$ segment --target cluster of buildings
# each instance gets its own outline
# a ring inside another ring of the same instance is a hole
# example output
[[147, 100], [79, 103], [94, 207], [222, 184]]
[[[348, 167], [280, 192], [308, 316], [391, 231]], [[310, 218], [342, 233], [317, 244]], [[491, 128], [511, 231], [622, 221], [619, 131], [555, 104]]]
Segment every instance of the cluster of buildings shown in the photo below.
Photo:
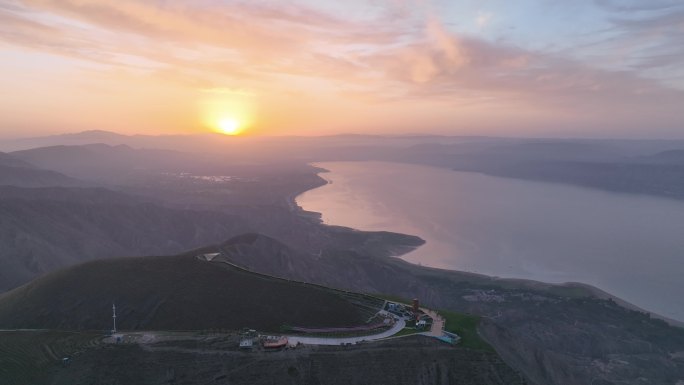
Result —
[[263, 347], [263, 349], [267, 351], [272, 350], [280, 350], [288, 345], [288, 338], [283, 336], [274, 336], [260, 335], [253, 329], [245, 329], [241, 331], [241, 336], [239, 344], [239, 348], [242, 350], [254, 350], [255, 345]]
[[408, 326], [412, 324], [418, 329], [430, 329], [431, 326], [434, 320], [427, 314], [420, 309], [419, 299], [413, 299], [412, 303], [410, 306], [399, 303], [392, 302], [388, 302], [385, 309], [386, 311], [399, 317], [403, 317], [407, 322]]

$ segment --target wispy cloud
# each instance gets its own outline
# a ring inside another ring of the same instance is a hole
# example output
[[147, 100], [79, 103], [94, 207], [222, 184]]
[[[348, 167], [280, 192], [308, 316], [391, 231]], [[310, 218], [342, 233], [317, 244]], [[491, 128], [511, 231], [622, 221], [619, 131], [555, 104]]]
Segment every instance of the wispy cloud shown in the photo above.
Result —
[[681, 7], [681, 2], [677, 0], [651, 0], [647, 1], [633, 0], [595, 0], [596, 4], [608, 10], [615, 12], [621, 12], [626, 13], [656, 11], [666, 10]]
[[606, 0], [597, 0], [597, 4], [609, 12], [606, 19], [608, 37], [596, 41], [590, 51], [598, 61], [613, 62], [625, 69], [631, 69], [641, 76], [661, 80], [663, 84], [684, 90], [684, 28], [684, 3], [677, 1], [655, 1], [643, 2], [631, 1], [621, 2]]
[[[0, 40], [11, 45], [96, 63], [102, 72], [141, 72], [148, 79], [212, 93], [244, 92], [265, 95], [310, 94], [326, 100], [337, 97], [345, 106], [357, 97], [365, 103], [398, 103], [415, 101], [490, 106], [557, 112], [571, 118], [575, 114], [587, 114], [603, 121], [619, 111], [626, 116], [624, 121], [643, 123], [650, 112], [657, 111], [669, 128], [683, 121], [682, 114], [668, 106], [684, 102], [683, 92], [649, 72], [667, 66], [671, 77], [684, 58], [684, 10], [672, 1], [624, 3], [607, 0], [596, 0], [597, 6], [614, 14], [607, 19], [612, 34], [596, 43], [614, 58], [622, 55], [626, 64], [611, 69], [556, 52], [536, 50], [451, 30], [449, 22], [430, 4], [410, 2], [388, 2], [377, 5], [380, 9], [374, 17], [361, 19], [348, 18], [306, 4], [215, 1], [181, 2], [120, 0], [113, 2], [90, 0], [5, 0], [0, 3]], [[475, 25], [484, 27], [490, 24], [494, 13], [481, 11], [474, 18]]]

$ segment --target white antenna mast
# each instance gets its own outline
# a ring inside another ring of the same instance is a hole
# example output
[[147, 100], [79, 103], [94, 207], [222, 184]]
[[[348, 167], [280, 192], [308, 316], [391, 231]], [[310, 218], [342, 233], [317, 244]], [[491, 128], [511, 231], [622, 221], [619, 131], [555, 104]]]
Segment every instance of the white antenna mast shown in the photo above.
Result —
[[117, 332], [116, 325], [116, 308], [114, 302], [112, 305], [113, 317], [112, 315], [113, 321], [113, 327], [112, 332], [115, 333]]

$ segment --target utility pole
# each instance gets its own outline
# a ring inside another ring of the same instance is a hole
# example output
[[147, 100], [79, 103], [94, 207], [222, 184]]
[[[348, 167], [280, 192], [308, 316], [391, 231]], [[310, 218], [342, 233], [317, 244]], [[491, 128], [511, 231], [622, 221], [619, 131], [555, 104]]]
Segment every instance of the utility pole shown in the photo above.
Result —
[[116, 308], [114, 302], [112, 305], [113, 317], [112, 315], [113, 321], [113, 326], [112, 333], [116, 333], [117, 332], [116, 325]]

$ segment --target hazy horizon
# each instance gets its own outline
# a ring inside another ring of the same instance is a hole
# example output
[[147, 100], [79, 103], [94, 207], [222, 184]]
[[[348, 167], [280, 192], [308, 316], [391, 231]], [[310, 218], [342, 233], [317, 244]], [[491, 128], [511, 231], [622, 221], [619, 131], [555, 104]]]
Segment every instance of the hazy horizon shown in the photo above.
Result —
[[346, 132], [313, 134], [308, 135], [292, 133], [273, 134], [265, 133], [255, 133], [235, 135], [226, 135], [219, 132], [212, 131], [169, 133], [152, 133], [136, 132], [124, 133], [111, 130], [89, 129], [80, 131], [72, 131], [54, 132], [43, 134], [38, 133], [34, 134], [10, 133], [4, 137], [0, 132], [0, 141], [26, 140], [65, 136], [75, 136], [92, 134], [117, 135], [128, 137], [143, 136], [147, 137], [192, 136], [215, 135], [221, 137], [230, 137], [236, 139], [263, 138], [328, 138], [349, 136], [370, 137], [405, 138], [420, 137], [478, 138], [534, 140], [567, 141], [658, 141], [684, 140], [684, 133], [679, 137], [668, 138], [664, 137], [630, 136], [625, 135], [615, 136], [554, 136], [510, 135], [444, 134], [428, 132], [382, 133], [364, 133], [350, 131]]

